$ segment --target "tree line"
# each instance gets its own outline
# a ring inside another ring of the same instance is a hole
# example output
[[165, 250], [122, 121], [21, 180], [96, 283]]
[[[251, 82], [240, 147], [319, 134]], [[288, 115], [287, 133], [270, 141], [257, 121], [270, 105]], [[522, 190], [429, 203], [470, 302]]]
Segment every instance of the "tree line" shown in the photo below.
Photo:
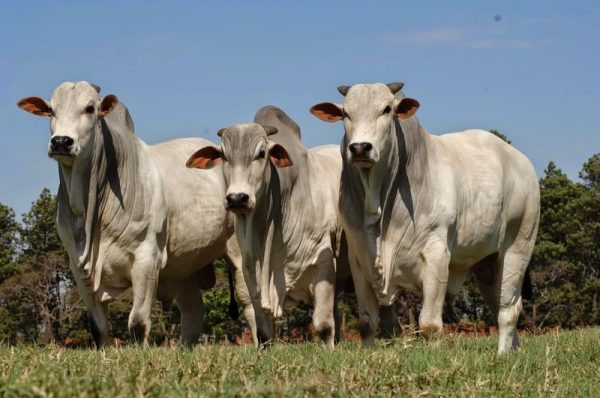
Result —
[[[583, 165], [577, 181], [573, 181], [551, 161], [540, 180], [541, 198], [541, 215], [536, 247], [530, 264], [533, 298], [525, 301], [520, 326], [535, 332], [555, 327], [568, 328], [600, 324], [600, 163], [600, 152], [589, 158]], [[47, 344], [88, 345], [92, 342], [85, 306], [80, 298], [69, 270], [68, 258], [57, 235], [55, 224], [56, 197], [45, 187], [27, 213], [23, 214], [20, 223], [11, 208], [0, 203], [0, 341], [9, 344], [26, 343]], [[215, 288], [203, 294], [206, 307], [205, 332], [209, 342], [227, 338], [232, 342], [247, 330], [243, 320], [231, 320], [228, 315], [229, 294], [225, 264], [220, 260], [216, 265], [217, 283]], [[488, 326], [493, 322], [480, 296], [474, 280], [469, 280], [459, 296], [446, 312], [444, 322], [469, 323]], [[158, 303], [154, 307], [151, 340], [158, 344], [176, 341], [179, 335], [179, 315], [176, 306], [163, 306]], [[132, 297], [126, 293], [109, 304], [111, 335], [120, 341], [128, 340], [127, 322]], [[289, 337], [310, 338], [310, 305], [290, 312], [281, 326], [281, 331]], [[419, 312], [420, 299], [406, 292], [396, 303], [401, 325], [414, 325]], [[356, 300], [351, 293], [344, 293], [341, 306], [345, 334], [356, 334]], [[505, 139], [499, 132], [491, 131]]]

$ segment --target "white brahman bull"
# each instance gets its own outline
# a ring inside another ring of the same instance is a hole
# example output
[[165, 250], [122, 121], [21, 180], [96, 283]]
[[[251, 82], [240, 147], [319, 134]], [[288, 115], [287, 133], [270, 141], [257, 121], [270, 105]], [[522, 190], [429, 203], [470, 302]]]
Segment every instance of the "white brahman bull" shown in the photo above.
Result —
[[253, 329], [256, 345], [262, 345], [274, 337], [274, 321], [282, 317], [284, 308], [290, 308], [300, 302], [314, 302], [313, 324], [325, 345], [332, 349], [334, 345], [334, 309], [336, 270], [343, 279], [344, 269], [349, 278], [346, 253], [342, 248], [342, 234], [337, 212], [337, 204], [342, 163], [337, 146], [330, 145], [307, 150], [301, 142], [299, 127], [280, 109], [268, 106], [258, 110], [254, 123], [232, 125], [219, 131], [222, 142], [220, 149], [210, 145], [200, 149], [188, 160], [188, 166], [207, 170], [222, 162], [228, 193], [222, 197], [225, 207], [235, 213], [235, 230], [242, 256], [242, 274], [249, 292], [249, 300], [245, 302], [245, 315]]
[[132, 121], [126, 108], [113, 94], [100, 98], [98, 87], [85, 82], [65, 82], [56, 89], [50, 101], [35, 97], [24, 98], [17, 103], [19, 107], [33, 114], [50, 117], [51, 135], [47, 155], [58, 161], [60, 181], [57, 210], [57, 230], [70, 258], [70, 267], [93, 322], [92, 329], [97, 347], [104, 345], [108, 339], [107, 301], [132, 286], [134, 303], [127, 323], [135, 339], [145, 342], [149, 333], [151, 309], [157, 294], [164, 302], [175, 300], [181, 312], [182, 341], [187, 344], [195, 342], [201, 333], [204, 310], [200, 289], [214, 285], [214, 272], [211, 263], [225, 253], [227, 238], [233, 234], [233, 222], [223, 207], [221, 198], [225, 193], [225, 184], [220, 169], [206, 172], [185, 169], [184, 163], [199, 146], [210, 145], [209, 141], [195, 138], [181, 139], [148, 146], [134, 135]]
[[338, 91], [345, 97], [343, 104], [323, 103], [313, 106], [310, 112], [320, 119], [329, 122], [343, 121], [345, 132], [341, 147], [344, 166], [342, 175], [339, 207], [349, 246], [351, 267], [359, 304], [361, 334], [367, 346], [371, 344], [378, 321], [378, 304], [390, 305], [402, 287], [423, 294], [423, 303], [418, 325], [425, 336], [442, 331], [442, 314], [445, 297], [455, 295], [469, 275], [474, 271], [485, 300], [497, 319], [499, 327], [499, 354], [519, 347], [516, 325], [522, 305], [521, 292], [528, 264], [534, 247], [539, 218], [540, 202], [538, 179], [530, 161], [513, 147], [487, 131], [473, 130], [439, 136], [430, 135], [413, 116], [419, 106], [418, 102], [399, 93], [403, 83], [382, 84], [378, 83], [339, 87]]

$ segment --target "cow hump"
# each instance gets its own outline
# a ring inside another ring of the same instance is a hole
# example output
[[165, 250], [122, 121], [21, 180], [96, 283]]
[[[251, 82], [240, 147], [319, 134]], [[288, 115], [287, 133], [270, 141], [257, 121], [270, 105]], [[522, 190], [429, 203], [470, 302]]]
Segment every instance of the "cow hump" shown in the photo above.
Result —
[[270, 105], [261, 108], [257, 111], [254, 120], [255, 123], [262, 125], [274, 126], [278, 128], [280, 132], [285, 131], [291, 133], [299, 140], [301, 140], [301, 132], [300, 128], [284, 111], [277, 107]]

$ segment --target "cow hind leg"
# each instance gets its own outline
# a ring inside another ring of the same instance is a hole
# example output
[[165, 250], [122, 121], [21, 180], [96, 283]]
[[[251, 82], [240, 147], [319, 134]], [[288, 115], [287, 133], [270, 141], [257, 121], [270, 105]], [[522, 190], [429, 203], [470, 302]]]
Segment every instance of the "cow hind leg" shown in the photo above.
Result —
[[422, 335], [426, 338], [438, 337], [442, 333], [443, 323], [442, 318], [444, 307], [444, 303], [448, 285], [450, 253], [444, 245], [440, 244], [430, 248], [422, 254], [422, 263], [423, 305], [419, 317], [419, 328]]
[[205, 310], [201, 292], [201, 284], [198, 279], [202, 277], [202, 274], [196, 273], [191, 277], [181, 281], [177, 285], [177, 290], [175, 300], [181, 314], [181, 341], [185, 346], [190, 346], [197, 342], [202, 333]]
[[321, 340], [325, 347], [329, 349], [334, 349], [334, 343], [335, 328], [334, 313], [335, 288], [329, 280], [325, 279], [316, 282], [314, 297], [315, 301], [313, 317], [313, 325]]
[[385, 339], [391, 339], [396, 336], [399, 328], [398, 320], [395, 305], [393, 304], [389, 306], [382, 305], [379, 310], [380, 320], [380, 336]]
[[499, 340], [498, 351], [499, 355], [506, 353], [511, 349], [516, 350], [520, 349], [519, 335], [516, 327], [522, 308], [522, 301], [521, 292], [531, 251], [528, 250], [524, 253], [518, 246], [514, 245], [504, 254], [501, 270], [500, 286], [498, 290], [498, 299], [497, 312]]
[[128, 324], [130, 332], [135, 342], [146, 344], [151, 325], [151, 311], [156, 298], [161, 255], [158, 252], [156, 246], [148, 242], [146, 242], [139, 247], [135, 254], [135, 261], [132, 268], [132, 278], [133, 306], [129, 318]]
[[502, 355], [512, 349], [517, 351], [520, 347], [519, 335], [516, 327], [522, 306], [521, 290], [529, 257], [522, 252], [517, 246], [513, 245], [504, 254], [497, 257], [495, 262], [480, 262], [475, 268], [476, 279], [481, 293], [493, 316], [497, 320], [499, 337], [498, 354]]
[[341, 331], [342, 316], [339, 307], [340, 294], [336, 290], [336, 294], [334, 300], [334, 344], [340, 344], [342, 337], [342, 329]]

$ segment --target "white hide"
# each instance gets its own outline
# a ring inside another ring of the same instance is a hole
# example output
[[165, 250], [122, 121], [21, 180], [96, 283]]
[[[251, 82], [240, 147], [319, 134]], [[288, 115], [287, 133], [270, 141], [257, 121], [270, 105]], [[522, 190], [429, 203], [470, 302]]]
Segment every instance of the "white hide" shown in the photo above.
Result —
[[[180, 139], [154, 145], [147, 145], [134, 135], [132, 122], [125, 106], [118, 102], [106, 115], [102, 114], [108, 96], [102, 101], [97, 91], [87, 82], [60, 84], [47, 104], [52, 109], [51, 124], [52, 136], [67, 136], [75, 140], [70, 154], [49, 154], [59, 162], [60, 185], [58, 197], [57, 224], [59, 235], [67, 250], [75, 279], [99, 332], [98, 344], [107, 343], [108, 325], [105, 302], [132, 286], [134, 298], [128, 325], [136, 337], [145, 340], [149, 332], [151, 308], [159, 291], [161, 298], [167, 301], [175, 299], [182, 313], [182, 341], [192, 343], [200, 336], [203, 311], [200, 290], [203, 267], [225, 254], [227, 238], [233, 233], [232, 221], [222, 206], [221, 198], [226, 189], [220, 169], [204, 172], [184, 168], [187, 158], [200, 146], [209, 145], [210, 141], [194, 138]], [[42, 114], [35, 110], [43, 105], [38, 98], [21, 100], [19, 106], [33, 113]], [[88, 106], [94, 106], [94, 112], [89, 112]]]
[[[346, 132], [340, 148], [344, 159], [340, 206], [342, 221], [349, 243], [350, 259], [360, 310], [360, 320], [365, 344], [371, 344], [378, 320], [377, 305], [391, 305], [402, 288], [423, 294], [423, 307], [419, 320], [420, 328], [425, 334], [438, 333], [442, 326], [441, 314], [445, 298], [454, 296], [474, 269], [478, 277], [487, 274], [489, 278], [477, 278], [486, 301], [498, 318], [500, 335], [499, 352], [504, 352], [512, 346], [517, 349], [518, 338], [515, 326], [521, 306], [521, 289], [536, 237], [540, 205], [538, 180], [534, 168], [526, 157], [513, 147], [487, 131], [473, 130], [439, 136], [431, 135], [423, 129], [416, 118], [405, 115], [398, 119], [395, 111], [404, 97], [400, 92], [397, 97], [383, 84], [360, 84], [348, 89], [343, 105], [318, 104], [311, 111], [322, 119], [330, 122], [343, 119]], [[365, 141], [372, 145], [371, 162], [354, 162], [348, 144]], [[392, 112], [385, 113], [387, 105], [392, 106]]]

